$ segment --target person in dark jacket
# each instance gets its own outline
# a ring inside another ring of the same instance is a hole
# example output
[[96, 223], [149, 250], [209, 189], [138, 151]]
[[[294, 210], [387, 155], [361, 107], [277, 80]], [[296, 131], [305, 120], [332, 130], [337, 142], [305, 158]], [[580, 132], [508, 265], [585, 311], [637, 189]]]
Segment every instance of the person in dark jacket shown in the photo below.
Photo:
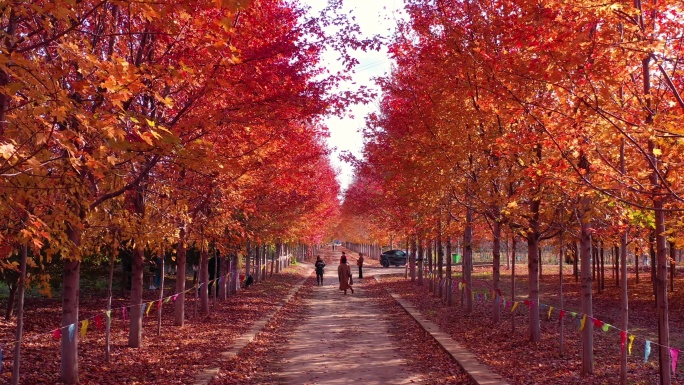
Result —
[[325, 263], [321, 258], [319, 254], [316, 261], [315, 265], [317, 280], [317, 285], [323, 285], [323, 279]]

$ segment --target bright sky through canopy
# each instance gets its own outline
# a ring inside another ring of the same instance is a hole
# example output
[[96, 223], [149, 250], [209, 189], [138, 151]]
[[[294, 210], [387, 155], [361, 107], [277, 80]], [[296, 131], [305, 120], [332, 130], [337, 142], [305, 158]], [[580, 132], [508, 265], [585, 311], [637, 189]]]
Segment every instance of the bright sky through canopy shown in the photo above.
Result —
[[[338, 180], [343, 190], [347, 188], [351, 181], [353, 171], [350, 165], [339, 160], [340, 153], [347, 152], [360, 156], [363, 145], [362, 130], [365, 125], [364, 119], [366, 115], [377, 108], [377, 103], [371, 103], [367, 105], [351, 105], [345, 118], [331, 117], [324, 122], [330, 130], [329, 147], [335, 149], [332, 158], [333, 164], [339, 168]], [[355, 17], [355, 21], [360, 27], [363, 37], [370, 37], [376, 35], [387, 37], [394, 33], [396, 26], [396, 20], [400, 19], [403, 12], [403, 0], [344, 0], [345, 12], [350, 16]], [[360, 61], [352, 77], [352, 81], [343, 85], [343, 89], [354, 89], [359, 85], [376, 88], [372, 79], [387, 74], [392, 66], [385, 47], [379, 51], [358, 51], [353, 55]], [[328, 66], [331, 72], [338, 72], [342, 67], [336, 60], [338, 55], [334, 52], [327, 52], [324, 58], [324, 65]], [[302, 0], [302, 4], [311, 5], [311, 12], [316, 13], [325, 6], [326, 0]]]

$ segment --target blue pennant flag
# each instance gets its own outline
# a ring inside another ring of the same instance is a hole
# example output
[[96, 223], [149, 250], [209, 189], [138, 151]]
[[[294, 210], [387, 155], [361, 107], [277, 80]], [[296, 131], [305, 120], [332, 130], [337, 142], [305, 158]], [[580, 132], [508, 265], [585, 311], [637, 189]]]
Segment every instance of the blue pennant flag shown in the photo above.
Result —
[[649, 356], [651, 352], [651, 343], [648, 339], [645, 343], [645, 351], [644, 362], [645, 364], [648, 360]]

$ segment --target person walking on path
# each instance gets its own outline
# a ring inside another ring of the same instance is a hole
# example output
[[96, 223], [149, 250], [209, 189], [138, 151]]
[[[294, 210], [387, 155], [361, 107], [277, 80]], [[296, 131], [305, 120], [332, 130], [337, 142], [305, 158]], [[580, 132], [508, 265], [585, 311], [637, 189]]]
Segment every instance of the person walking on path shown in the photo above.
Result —
[[347, 294], [347, 290], [351, 290], [352, 295], [354, 291], [352, 287], [352, 278], [350, 266], [347, 263], [347, 258], [343, 255], [341, 258], [340, 263], [338, 267], [338, 276], [340, 285], [339, 289], [344, 291], [345, 296]]
[[325, 262], [322, 260], [320, 255], [318, 255], [315, 263], [315, 267], [317, 279], [317, 285], [323, 285], [323, 276], [324, 272]]
[[359, 272], [358, 274], [358, 278], [360, 279], [364, 278], [363, 277], [362, 269], [364, 260], [363, 253], [359, 253], [359, 256], [357, 260], [357, 264]]

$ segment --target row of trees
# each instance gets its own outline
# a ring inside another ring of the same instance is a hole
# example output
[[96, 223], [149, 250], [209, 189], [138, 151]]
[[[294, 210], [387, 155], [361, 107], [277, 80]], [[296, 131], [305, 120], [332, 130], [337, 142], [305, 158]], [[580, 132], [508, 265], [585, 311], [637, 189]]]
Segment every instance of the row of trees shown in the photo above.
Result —
[[[582, 313], [592, 316], [591, 240], [619, 248], [622, 283], [622, 330], [628, 330], [626, 251], [638, 244], [653, 251], [656, 268], [656, 292], [660, 374], [661, 384], [671, 383], [667, 289], [668, 252], [682, 246], [684, 239], [677, 235], [682, 225], [684, 112], [681, 39], [684, 32], [681, 1], [532, 1], [408, 0], [406, 9], [409, 18], [399, 27], [390, 50], [397, 63], [390, 76], [379, 80], [384, 92], [379, 111], [368, 118], [363, 159], [357, 161], [355, 180], [347, 193], [342, 210], [348, 228], [364, 225], [353, 233], [355, 243], [375, 243], [387, 228], [396, 236], [414, 238], [421, 250], [426, 240], [436, 239], [436, 250], [450, 250], [452, 237], [461, 234], [464, 260], [463, 278], [469, 286], [474, 228], [487, 228], [493, 247], [493, 289], [498, 291], [501, 242], [509, 232], [527, 244], [529, 282], [528, 299], [534, 305], [529, 322], [530, 341], [540, 342], [539, 291], [539, 245], [542, 240], [556, 239], [563, 255], [566, 244], [577, 242], [580, 265]], [[582, 373], [593, 372], [593, 324], [583, 328]], [[621, 382], [626, 384], [626, 354], [623, 350]], [[500, 321], [499, 308], [494, 307], [493, 322]], [[471, 297], [467, 296], [466, 311], [472, 309]]]
[[[206, 277], [208, 249], [214, 245], [225, 255], [258, 245], [296, 242], [318, 244], [338, 208], [338, 187], [323, 139], [328, 135], [319, 118], [324, 114], [340, 112], [355, 95], [330, 92], [346, 75], [327, 72], [318, 62], [325, 45], [340, 48], [340, 58], [349, 69], [355, 63], [346, 50], [369, 47], [374, 42], [357, 40], [357, 29], [337, 12], [342, 2], [332, 0], [320, 16], [311, 16], [300, 6], [276, 0], [172, 1], [138, 2], [107, 0], [25, 2], [11, 0], [0, 3], [0, 270], [18, 272], [22, 278], [30, 267], [62, 264], [62, 327], [78, 323], [81, 262], [111, 256], [123, 246], [132, 249], [132, 275], [129, 347], [142, 346], [142, 316], [143, 270], [147, 255], [159, 255], [174, 249], [179, 277], [185, 277], [186, 244], [200, 248], [200, 275]], [[78, 337], [63, 333], [61, 341], [61, 381], [78, 383]], [[17, 341], [21, 341], [25, 278], [19, 282]], [[175, 325], [184, 325], [183, 295], [175, 303]], [[16, 342], [14, 383], [18, 383], [20, 342]], [[48, 275], [32, 274], [31, 284], [48, 281]], [[185, 293], [185, 279], [177, 280], [176, 293]]]

